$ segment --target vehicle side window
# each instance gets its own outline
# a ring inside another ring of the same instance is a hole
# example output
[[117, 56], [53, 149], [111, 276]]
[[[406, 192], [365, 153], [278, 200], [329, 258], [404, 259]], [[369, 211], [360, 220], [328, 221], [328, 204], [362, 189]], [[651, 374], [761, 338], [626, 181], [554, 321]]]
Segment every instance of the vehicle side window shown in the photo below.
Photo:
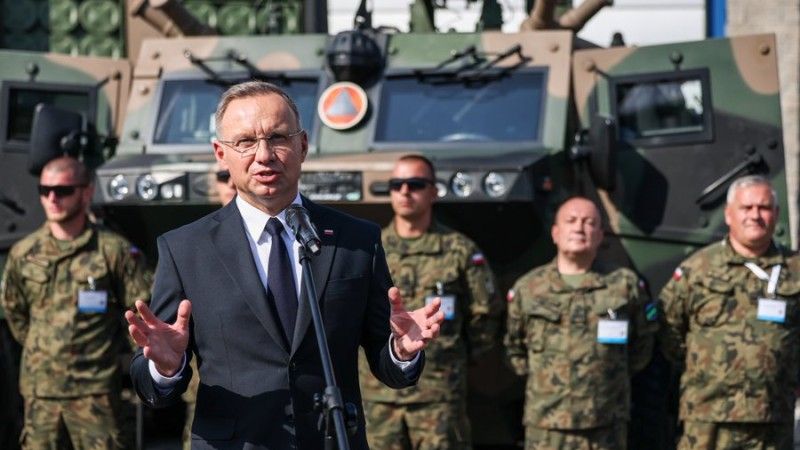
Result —
[[91, 125], [95, 122], [95, 92], [92, 87], [29, 82], [4, 82], [0, 96], [0, 149], [24, 152], [28, 152], [35, 107], [41, 103], [51, 105], [66, 110], [82, 114]]
[[707, 72], [695, 72], [690, 74], [680, 72], [673, 74], [665, 74], [630, 76], [612, 80], [612, 102], [619, 129], [619, 138], [624, 141], [633, 142], [639, 145], [663, 145], [692, 142], [705, 142], [711, 138], [711, 114], [710, 93]]

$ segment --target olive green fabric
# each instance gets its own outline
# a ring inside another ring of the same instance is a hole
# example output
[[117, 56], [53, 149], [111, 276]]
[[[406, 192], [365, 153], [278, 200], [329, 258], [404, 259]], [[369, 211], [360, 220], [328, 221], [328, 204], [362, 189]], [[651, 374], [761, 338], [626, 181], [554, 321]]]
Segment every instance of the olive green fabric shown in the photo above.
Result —
[[[631, 270], [624, 268], [606, 268], [597, 264], [587, 273], [579, 287], [573, 288], [562, 279], [554, 261], [528, 273], [519, 279], [509, 293], [507, 332], [504, 341], [511, 366], [518, 375], [527, 377], [524, 419], [526, 427], [568, 430], [595, 428], [628, 421], [630, 405], [630, 376], [646, 366], [651, 356], [657, 325], [657, 321], [648, 321], [645, 316], [646, 295], [643, 284]], [[599, 320], [628, 320], [627, 344], [610, 344], [597, 342]]]
[[368, 406], [365, 410], [368, 440], [372, 448], [403, 449], [471, 449], [470, 427], [466, 412], [467, 380], [467, 366], [470, 359], [478, 357], [490, 348], [498, 336], [503, 304], [496, 291], [494, 277], [484, 256], [473, 242], [463, 235], [434, 221], [426, 233], [415, 239], [405, 239], [398, 236], [392, 223], [382, 231], [382, 240], [390, 273], [403, 297], [407, 310], [421, 308], [436, 295], [443, 299], [442, 310], [453, 312], [444, 319], [439, 337], [426, 348], [426, 365], [417, 385], [399, 390], [390, 389], [373, 377], [363, 355], [360, 362], [360, 376], [363, 398]]
[[368, 442], [371, 449], [395, 450], [471, 450], [470, 426], [463, 401], [416, 404], [398, 405], [379, 402], [365, 402], [364, 409], [367, 422]]
[[525, 450], [625, 450], [627, 446], [627, 422], [619, 422], [612, 425], [594, 428], [574, 430], [563, 430], [540, 428], [530, 426], [525, 429]]
[[404, 239], [398, 236], [392, 223], [382, 231], [382, 240], [389, 269], [395, 285], [401, 292], [407, 310], [413, 310], [424, 306], [427, 298], [437, 295], [437, 282], [441, 287], [443, 296], [454, 296], [454, 316], [442, 323], [440, 335], [425, 350], [426, 357], [425, 368], [416, 386], [398, 390], [388, 388], [373, 377], [366, 362], [361, 357], [360, 376], [364, 400], [402, 404], [451, 401], [466, 398], [467, 381], [466, 372], [468, 360], [489, 349], [497, 337], [503, 305], [496, 292], [494, 278], [487, 262], [477, 246], [465, 236], [434, 221], [427, 233], [415, 239]]
[[793, 450], [793, 430], [791, 422], [777, 424], [765, 423], [723, 423], [688, 421], [683, 423], [683, 433], [678, 444], [678, 450]]
[[[133, 343], [128, 337], [123, 315], [125, 309], [132, 307], [136, 299], [148, 300], [151, 280], [140, 252], [122, 237], [102, 228], [92, 225], [62, 250], [46, 225], [12, 246], [4, 272], [0, 301], [6, 312], [9, 326], [14, 336], [23, 346], [20, 379], [20, 389], [24, 397], [68, 398], [92, 394], [108, 393], [117, 388], [120, 374], [118, 359], [120, 353], [132, 350]], [[107, 291], [107, 307], [104, 313], [78, 312], [78, 291], [91, 289], [90, 277], [96, 291]]]
[[782, 267], [776, 295], [786, 301], [786, 315], [784, 324], [757, 319], [758, 299], [766, 296], [766, 282], [758, 278], [744, 264], [749, 261], [736, 253], [725, 240], [703, 248], [682, 263], [660, 294], [663, 311], [662, 344], [665, 355], [684, 369], [681, 379], [680, 418], [687, 421], [726, 422], [792, 422], [794, 415], [794, 392], [798, 385], [798, 359], [800, 355], [800, 258], [789, 250], [773, 245], [764, 256], [750, 261], [767, 271], [777, 263]]

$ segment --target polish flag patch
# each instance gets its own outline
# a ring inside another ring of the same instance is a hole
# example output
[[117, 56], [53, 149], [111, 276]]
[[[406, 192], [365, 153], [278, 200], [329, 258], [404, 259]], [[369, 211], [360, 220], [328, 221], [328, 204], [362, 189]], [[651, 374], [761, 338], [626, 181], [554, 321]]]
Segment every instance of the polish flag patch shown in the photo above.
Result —
[[515, 292], [513, 289], [509, 289], [508, 293], [507, 291], [506, 299], [508, 303], [514, 302], [513, 301], [515, 296]]
[[332, 236], [334, 235], [334, 231], [331, 229], [324, 229], [323, 231], [323, 235], [326, 236]]
[[675, 281], [680, 281], [683, 276], [683, 272], [681, 268], [679, 267], [677, 268], [676, 268], [672, 275], [672, 279]]
[[471, 261], [473, 265], [478, 266], [484, 265], [486, 262], [485, 258], [483, 254], [479, 252], [475, 253], [471, 256]]

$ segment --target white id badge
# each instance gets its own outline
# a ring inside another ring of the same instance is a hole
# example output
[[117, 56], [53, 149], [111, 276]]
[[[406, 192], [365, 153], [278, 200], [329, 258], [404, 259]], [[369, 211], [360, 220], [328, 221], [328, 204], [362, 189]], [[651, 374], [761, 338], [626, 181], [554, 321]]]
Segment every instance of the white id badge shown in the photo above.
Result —
[[100, 290], [80, 290], [78, 298], [78, 311], [81, 313], [105, 313], [107, 309], [107, 302], [108, 296], [106, 291]]
[[443, 295], [437, 296], [431, 295], [433, 296], [427, 296], [425, 300], [426, 305], [430, 304], [435, 298], [439, 297], [441, 301], [440, 310], [443, 312], [445, 320], [453, 320], [455, 316], [455, 295]]
[[598, 323], [597, 341], [602, 344], [626, 344], [628, 339], [628, 320], [622, 320], [600, 319]]
[[757, 318], [760, 320], [781, 323], [785, 323], [786, 313], [786, 301], [781, 299], [758, 298]]

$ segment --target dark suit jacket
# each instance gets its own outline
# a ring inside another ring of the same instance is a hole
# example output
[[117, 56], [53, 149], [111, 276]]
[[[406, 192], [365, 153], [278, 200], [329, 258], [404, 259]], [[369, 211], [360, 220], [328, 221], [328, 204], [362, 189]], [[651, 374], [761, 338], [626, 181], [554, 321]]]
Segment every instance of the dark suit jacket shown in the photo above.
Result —
[[[318, 414], [313, 411], [313, 395], [324, 391], [324, 380], [310, 312], [305, 297], [300, 301], [292, 348], [287, 348], [277, 316], [268, 305], [266, 292], [258, 276], [241, 216], [233, 201], [227, 206], [193, 223], [169, 232], [158, 238], [159, 259], [154, 283], [151, 307], [156, 315], [169, 323], [174, 322], [179, 302], [186, 297], [192, 301], [190, 349], [197, 359], [201, 379], [192, 430], [193, 448], [254, 449], [323, 449], [323, 437], [317, 429]], [[353, 449], [367, 449], [358, 379], [358, 347], [362, 346], [374, 374], [387, 385], [398, 388], [416, 383], [391, 362], [389, 352], [389, 304], [386, 293], [391, 284], [377, 226], [311, 202], [304, 197], [303, 201], [322, 236], [322, 252], [311, 261], [337, 383], [345, 401], [357, 405], [360, 415], [360, 430], [350, 441]], [[145, 403], [156, 408], [176, 403], [189, 382], [189, 365], [180, 383], [167, 395], [160, 395], [149, 373], [147, 361], [140, 349], [134, 357], [131, 369], [135, 389]]]

